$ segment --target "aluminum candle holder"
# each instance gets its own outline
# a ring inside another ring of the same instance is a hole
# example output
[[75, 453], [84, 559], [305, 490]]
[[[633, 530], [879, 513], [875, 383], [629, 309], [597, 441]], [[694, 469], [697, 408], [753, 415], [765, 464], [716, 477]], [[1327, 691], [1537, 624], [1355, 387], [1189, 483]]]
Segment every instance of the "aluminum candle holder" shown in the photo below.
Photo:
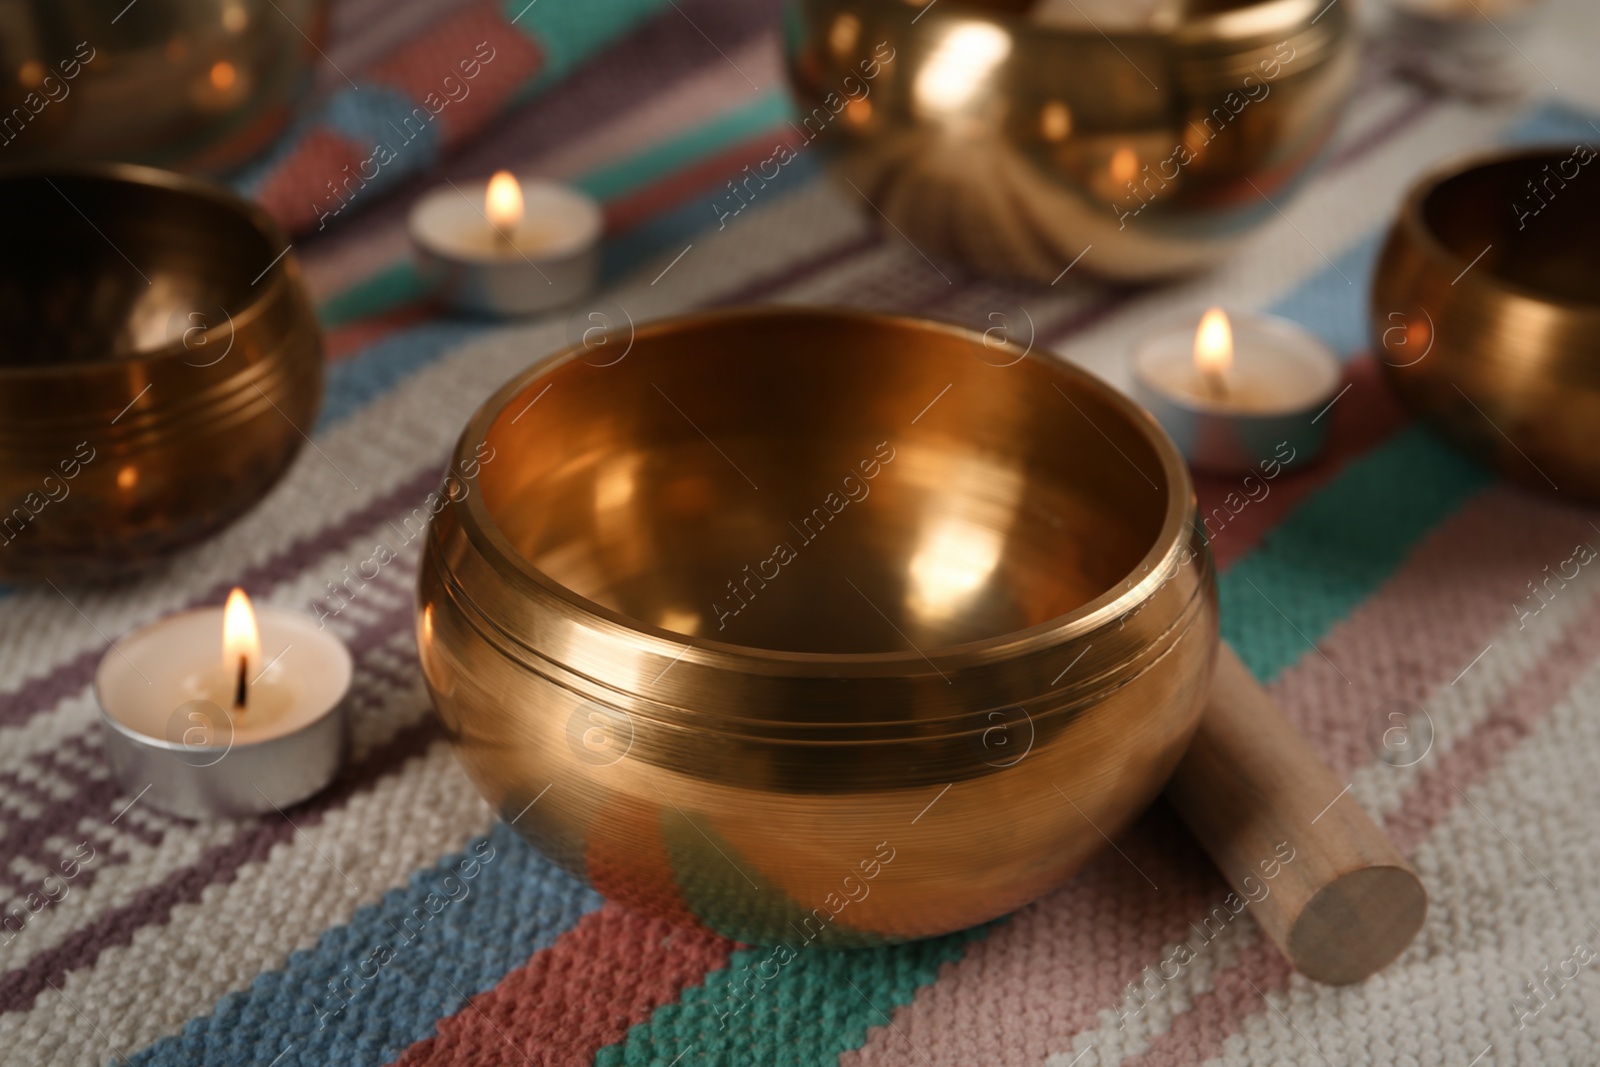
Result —
[[1592, 147], [1581, 145], [1501, 150], [1456, 162], [1422, 178], [1409, 193], [1389, 233], [1374, 276], [1370, 307], [1374, 352], [1401, 400], [1445, 438], [1511, 479], [1538, 490], [1600, 498], [1600, 451], [1595, 448], [1596, 427], [1600, 425], [1600, 164]]
[[0, 578], [58, 575], [76, 578], [116, 575], [213, 533], [255, 503], [283, 473], [313, 425], [322, 389], [322, 351], [316, 323], [286, 237], [262, 210], [211, 184], [147, 168], [107, 165], [0, 172]]
[[863, 945], [941, 934], [1008, 913], [1060, 885], [1157, 794], [1196, 729], [1217, 645], [1217, 599], [1209, 554], [1196, 532], [1194, 495], [1182, 458], [1149, 416], [1097, 378], [1052, 358], [1007, 348], [966, 329], [868, 313], [778, 309], [709, 313], [639, 328], [626, 360], [596, 367], [570, 349], [507, 383], [469, 421], [453, 460], [462, 482], [430, 529], [419, 582], [418, 637], [426, 683], [466, 769], [492, 805], [545, 854], [622, 903], [751, 942]]

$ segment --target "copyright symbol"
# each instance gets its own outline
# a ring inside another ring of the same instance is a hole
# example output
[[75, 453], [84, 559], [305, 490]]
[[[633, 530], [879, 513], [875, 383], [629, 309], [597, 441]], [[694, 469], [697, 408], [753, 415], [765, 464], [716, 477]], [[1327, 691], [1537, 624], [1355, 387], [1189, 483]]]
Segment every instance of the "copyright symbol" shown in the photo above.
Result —
[[1002, 368], [1015, 365], [1029, 354], [1035, 342], [1036, 329], [1030, 314], [1022, 306], [1013, 306], [1007, 309], [990, 311], [975, 344], [976, 353], [981, 360], [991, 366]]
[[1380, 356], [1384, 363], [1394, 368], [1405, 368], [1416, 364], [1428, 355], [1433, 345], [1435, 332], [1431, 317], [1425, 308], [1417, 307], [1411, 316], [1399, 311], [1388, 313], [1386, 320], [1389, 324], [1380, 334], [1380, 345], [1384, 354]]
[[1419, 706], [1406, 700], [1393, 700], [1380, 705], [1369, 718], [1366, 731], [1369, 747], [1379, 761], [1393, 767], [1401, 768], [1413, 766], [1426, 757], [1434, 741], [1434, 731], [1430, 716]]
[[620, 709], [606, 707], [590, 701], [584, 701], [569, 716], [566, 732], [569, 748], [579, 761], [593, 767], [611, 766], [625, 757], [631, 749], [634, 739], [634, 729], [631, 716]]
[[177, 338], [189, 355], [184, 358], [185, 364], [197, 368], [209, 367], [219, 362], [231, 352], [235, 337], [234, 324], [230, 313], [224, 308], [219, 306], [204, 310], [175, 311], [168, 321], [168, 336]]
[[181, 748], [177, 757], [191, 767], [209, 767], [218, 763], [230, 752], [234, 737], [233, 721], [229, 713], [211, 700], [198, 699], [186, 702], [174, 710], [166, 723], [165, 740]]
[[972, 741], [975, 752], [986, 765], [1000, 769], [1012, 767], [1021, 762], [1030, 752], [1035, 740], [1034, 724], [1027, 710], [1019, 705], [980, 713], [975, 716]]
[[634, 323], [626, 309], [612, 301], [606, 301], [577, 310], [567, 319], [567, 338], [569, 346], [583, 348], [583, 361], [594, 367], [609, 367], [621, 362], [631, 350], [635, 333]]

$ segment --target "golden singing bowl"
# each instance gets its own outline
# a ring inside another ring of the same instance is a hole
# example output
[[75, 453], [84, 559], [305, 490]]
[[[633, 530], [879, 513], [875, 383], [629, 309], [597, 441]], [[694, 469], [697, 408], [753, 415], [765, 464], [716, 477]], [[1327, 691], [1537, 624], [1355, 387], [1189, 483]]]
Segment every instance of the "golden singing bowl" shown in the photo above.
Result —
[[622, 903], [752, 943], [863, 945], [935, 935], [995, 918], [1060, 885], [1156, 795], [1196, 726], [1218, 636], [1212, 564], [1195, 526], [1192, 485], [1177, 451], [1148, 415], [1086, 372], [960, 328], [883, 315], [812, 309], [747, 309], [667, 320], [605, 345], [564, 351], [512, 380], [482, 406], [464, 430], [439, 496], [420, 571], [418, 638], [426, 684], [468, 773], [499, 813], [556, 862]]
[[1600, 422], [1600, 166], [1592, 149], [1583, 145], [1499, 150], [1447, 166], [1421, 179], [1408, 194], [1383, 248], [1374, 277], [1370, 310], [1375, 352], [1402, 401], [1444, 437], [1509, 478], [1537, 489], [1600, 498], [1600, 455], [1595, 435]]
[[[789, 72], [800, 113], [796, 136], [827, 151], [846, 195], [877, 221], [879, 213], [925, 255], [990, 274], [1049, 283], [1082, 256], [1080, 269], [1113, 279], [1140, 280], [1184, 273], [1216, 262], [1281, 206], [1332, 131], [1356, 71], [1357, 30], [1347, 5], [1317, 0], [1222, 0], [1192, 5], [1165, 24], [1137, 31], [1041, 24], [993, 5], [949, 0], [920, 7], [897, 0], [793, 0], [788, 26]], [[752, 169], [718, 210], [736, 213], [787, 160], [781, 155]]]
[[245, 161], [266, 146], [284, 126], [310, 85], [327, 21], [325, 0], [126, 0], [111, 5], [97, 0], [16, 0], [0, 5], [0, 136], [7, 162], [128, 161], [217, 172]]
[[202, 538], [231, 521], [258, 500], [285, 470], [314, 422], [322, 388], [322, 352], [317, 326], [286, 237], [262, 210], [209, 183], [131, 165], [87, 165], [71, 168], [0, 171], [0, 578], [112, 576]]

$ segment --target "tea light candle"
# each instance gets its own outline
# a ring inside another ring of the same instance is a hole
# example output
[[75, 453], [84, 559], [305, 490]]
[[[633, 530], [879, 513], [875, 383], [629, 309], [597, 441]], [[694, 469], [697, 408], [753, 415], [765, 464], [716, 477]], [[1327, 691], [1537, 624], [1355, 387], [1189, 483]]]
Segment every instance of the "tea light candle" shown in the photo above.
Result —
[[504, 170], [485, 182], [442, 187], [427, 194], [412, 209], [408, 224], [422, 274], [453, 308], [468, 313], [496, 317], [527, 315], [575, 301], [592, 289], [598, 275], [603, 216], [597, 202], [579, 190], [549, 181], [520, 181]]
[[1303, 463], [1321, 450], [1327, 424], [1323, 413], [1336, 396], [1342, 375], [1338, 358], [1317, 338], [1289, 320], [1259, 314], [1236, 314], [1232, 320], [1219, 308], [1212, 308], [1197, 321], [1192, 315], [1157, 328], [1135, 345], [1132, 360], [1134, 395], [1159, 421], [1194, 468], [1215, 473], [1245, 473], [1270, 457], [1281, 459], [1285, 450]]
[[100, 661], [95, 678], [107, 757], [122, 787], [155, 808], [190, 818], [247, 816], [286, 808], [313, 795], [331, 781], [342, 763], [345, 746], [344, 700], [352, 678], [352, 660], [344, 644], [305, 615], [273, 609], [255, 611], [243, 591], [235, 588], [224, 607], [198, 609], [163, 618], [115, 644]]

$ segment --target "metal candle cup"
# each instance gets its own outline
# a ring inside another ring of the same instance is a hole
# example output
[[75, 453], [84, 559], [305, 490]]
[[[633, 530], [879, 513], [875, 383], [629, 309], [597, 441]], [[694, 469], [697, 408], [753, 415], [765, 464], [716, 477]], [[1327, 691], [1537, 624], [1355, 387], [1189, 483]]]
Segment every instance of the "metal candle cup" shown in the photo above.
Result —
[[568, 349], [506, 384], [470, 420], [453, 459], [463, 484], [431, 524], [419, 578], [418, 639], [426, 684], [463, 764], [493, 807], [558, 863], [622, 903], [754, 942], [865, 945], [946, 933], [1010, 912], [1061, 884], [1153, 798], [1176, 764], [1197, 722], [1217, 642], [1216, 590], [1183, 460], [1147, 414], [1090, 374], [1015, 346], [998, 367], [993, 337], [922, 321], [846, 311], [770, 309], [707, 314], [640, 327], [626, 359], [600, 368]]
[[260, 625], [259, 662], [250, 663], [245, 706], [230, 708], [235, 675], [219, 653], [224, 614], [221, 607], [198, 609], [163, 618], [118, 641], [102, 658], [94, 679], [106, 756], [122, 788], [152, 807], [187, 818], [242, 817], [288, 808], [325, 788], [341, 767], [346, 747], [345, 699], [353, 673], [349, 652], [339, 640], [305, 615], [267, 608], [256, 613]]
[[510, 179], [519, 188], [515, 220], [501, 221], [485, 210], [488, 181], [434, 189], [417, 202], [409, 217], [409, 228], [421, 272], [452, 308], [474, 315], [493, 317], [525, 316], [576, 301], [593, 288], [598, 275], [603, 216], [597, 203], [579, 190], [553, 182]]
[[1245, 473], [1270, 460], [1308, 462], [1319, 453], [1326, 435], [1326, 410], [1338, 391], [1341, 365], [1324, 343], [1291, 321], [1265, 315], [1238, 313], [1232, 314], [1232, 367], [1220, 392], [1209, 394], [1193, 365], [1199, 314], [1188, 314], [1156, 327], [1136, 344], [1132, 356], [1133, 395], [1157, 418], [1195, 470], [1224, 474]]

